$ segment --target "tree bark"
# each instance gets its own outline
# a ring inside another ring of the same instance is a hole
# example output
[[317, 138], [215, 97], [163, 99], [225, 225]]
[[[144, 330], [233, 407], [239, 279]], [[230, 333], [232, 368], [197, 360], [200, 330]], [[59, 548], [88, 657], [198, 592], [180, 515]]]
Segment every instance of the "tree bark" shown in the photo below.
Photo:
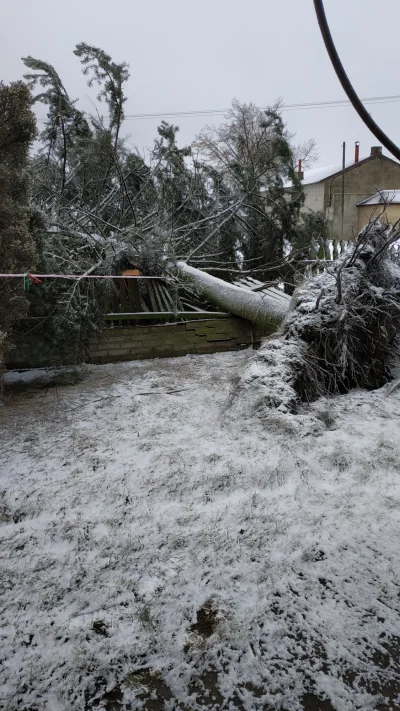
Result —
[[228, 283], [207, 273], [190, 266], [183, 261], [179, 261], [176, 265], [179, 274], [189, 280], [199, 295], [224, 310], [237, 316], [250, 321], [257, 326], [272, 333], [277, 329], [289, 311], [290, 297], [284, 293], [280, 294], [275, 290], [268, 293], [256, 292], [251, 292]]

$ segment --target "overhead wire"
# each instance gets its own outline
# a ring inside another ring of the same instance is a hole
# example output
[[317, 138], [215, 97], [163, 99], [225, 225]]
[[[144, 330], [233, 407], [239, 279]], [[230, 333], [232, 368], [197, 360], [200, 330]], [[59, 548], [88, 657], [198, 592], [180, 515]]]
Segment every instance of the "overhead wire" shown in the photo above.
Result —
[[384, 132], [374, 120], [365, 108], [363, 101], [359, 98], [350, 81], [344, 68], [337, 51], [330, 31], [325, 12], [323, 0], [314, 0], [314, 6], [320, 30], [331, 62], [339, 80], [353, 107], [369, 130], [396, 159], [400, 161], [400, 149]]
[[[226, 115], [229, 111], [229, 108], [224, 109], [210, 109], [183, 111], [127, 114], [123, 120], [146, 120], [168, 118], [180, 118], [205, 117], [215, 115]], [[337, 108], [351, 106], [352, 102], [346, 98], [342, 100], [336, 100], [316, 102], [311, 102], [288, 104], [281, 104], [278, 109], [281, 111], [310, 110], [317, 109]], [[368, 97], [361, 100], [366, 104], [378, 104], [395, 103], [400, 101], [400, 95]], [[36, 119], [41, 122], [46, 122], [45, 117]], [[265, 106], [261, 106], [260, 109], [265, 110], [270, 107]]]

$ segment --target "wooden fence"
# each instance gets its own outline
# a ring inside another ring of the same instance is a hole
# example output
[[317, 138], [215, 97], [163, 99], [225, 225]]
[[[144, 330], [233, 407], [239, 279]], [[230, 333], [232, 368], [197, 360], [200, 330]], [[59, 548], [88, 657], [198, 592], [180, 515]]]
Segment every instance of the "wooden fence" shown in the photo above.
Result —
[[220, 311], [201, 309], [183, 299], [178, 299], [173, 281], [168, 279], [147, 279], [141, 283], [141, 279], [126, 279], [122, 277], [113, 281], [114, 287], [110, 302], [109, 310], [105, 316], [106, 324], [110, 326], [125, 326], [143, 324], [143, 322], [153, 323], [166, 321], [210, 319], [217, 318], [226, 318], [231, 315]]
[[[205, 319], [225, 319], [231, 315], [214, 309], [207, 304], [202, 308], [183, 297], [178, 298], [177, 291], [174, 281], [168, 278], [149, 278], [145, 280], [135, 279], [125, 279], [122, 275], [121, 278], [113, 280], [114, 287], [110, 302], [109, 308], [105, 316], [107, 326], [118, 326], [145, 325], [145, 323], [187, 321]], [[336, 241], [328, 240], [318, 244], [308, 260], [302, 262], [309, 275], [319, 273], [344, 253], [351, 241]], [[274, 292], [273, 295], [285, 295], [281, 291], [250, 277], [245, 277], [232, 282], [237, 286], [249, 290]]]

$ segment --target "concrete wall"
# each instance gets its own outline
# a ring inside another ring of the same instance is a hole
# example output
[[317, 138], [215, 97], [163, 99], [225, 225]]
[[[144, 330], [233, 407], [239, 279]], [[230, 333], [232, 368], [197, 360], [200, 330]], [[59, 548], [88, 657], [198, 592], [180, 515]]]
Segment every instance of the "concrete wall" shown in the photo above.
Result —
[[324, 183], [312, 183], [314, 184], [304, 185], [303, 188], [305, 196], [305, 201], [303, 206], [302, 211], [312, 210], [313, 212], [324, 211]]
[[[240, 349], [260, 343], [261, 338], [271, 334], [254, 328], [250, 322], [236, 317], [208, 319], [169, 324], [105, 328], [101, 337], [90, 345], [86, 362], [93, 363], [104, 363], [128, 360], [180, 356], [192, 353], [210, 353]], [[6, 365], [8, 369], [56, 366], [68, 364], [60, 352], [33, 346], [27, 334], [9, 354]], [[32, 328], [26, 332], [32, 332]]]
[[[383, 205], [371, 206], [373, 205], [366, 205], [358, 207], [358, 225], [360, 230], [369, 222], [371, 218], [375, 217], [381, 213]], [[379, 218], [382, 222], [393, 225], [400, 220], [400, 204], [391, 204], [386, 206], [385, 212]]]
[[[345, 172], [345, 178], [344, 240], [348, 240], [357, 235], [359, 227], [359, 215], [357, 203], [366, 198], [376, 193], [378, 189], [400, 189], [400, 165], [381, 156], [377, 156]], [[342, 178], [341, 174], [332, 179], [327, 179], [324, 183], [324, 202], [327, 216], [330, 217], [330, 239], [341, 240], [341, 210]]]
[[193, 353], [212, 353], [223, 351], [236, 350], [250, 346], [254, 342], [260, 341], [264, 334], [254, 331], [250, 322], [234, 317], [223, 319], [211, 319], [172, 324], [145, 326], [106, 328], [100, 340], [91, 344], [88, 361], [92, 363], [105, 363], [117, 361], [180, 356]]

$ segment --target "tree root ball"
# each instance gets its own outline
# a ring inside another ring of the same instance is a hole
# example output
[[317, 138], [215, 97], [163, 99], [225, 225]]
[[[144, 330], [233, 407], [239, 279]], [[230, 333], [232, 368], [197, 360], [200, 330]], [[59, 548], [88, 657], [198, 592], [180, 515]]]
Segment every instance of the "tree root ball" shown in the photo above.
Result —
[[295, 412], [300, 402], [310, 402], [323, 395], [344, 393], [354, 388], [374, 389], [381, 387], [391, 379], [391, 369], [400, 323], [400, 269], [396, 247], [400, 232], [375, 220], [365, 228], [344, 255], [321, 273], [305, 282], [294, 294], [289, 312], [278, 334], [264, 343], [242, 379], [242, 387], [262, 399], [265, 406]]

